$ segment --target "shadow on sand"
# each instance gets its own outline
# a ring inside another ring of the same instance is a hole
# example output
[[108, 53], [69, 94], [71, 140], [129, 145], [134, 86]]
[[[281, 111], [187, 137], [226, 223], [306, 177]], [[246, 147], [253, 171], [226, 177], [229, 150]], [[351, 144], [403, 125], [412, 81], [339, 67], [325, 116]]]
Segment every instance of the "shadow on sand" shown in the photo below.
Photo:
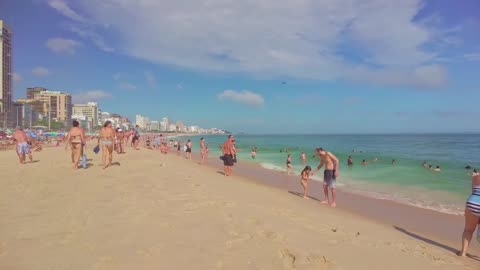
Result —
[[[287, 192], [293, 195], [297, 196], [303, 199], [303, 194], [298, 192], [293, 191], [289, 191]], [[316, 201], [320, 202], [322, 201], [314, 197], [308, 196], [307, 196], [308, 198]]]
[[[398, 231], [403, 233], [411, 237], [424, 242], [428, 244], [436, 246], [444, 249], [455, 254], [456, 254], [460, 251], [456, 249], [446, 245], [439, 243], [435, 241], [419, 235], [406, 230], [406, 229], [401, 228], [396, 226], [393, 227]], [[480, 261], [480, 257], [471, 255], [466, 255], [470, 258], [475, 260]]]

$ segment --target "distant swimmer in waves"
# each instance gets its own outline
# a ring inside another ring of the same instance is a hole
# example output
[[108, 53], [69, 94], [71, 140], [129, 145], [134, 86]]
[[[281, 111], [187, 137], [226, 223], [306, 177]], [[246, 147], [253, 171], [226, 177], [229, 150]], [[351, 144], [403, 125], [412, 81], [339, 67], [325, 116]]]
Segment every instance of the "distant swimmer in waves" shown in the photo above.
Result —
[[251, 158], [254, 159], [256, 158], [256, 149], [254, 148], [252, 148], [251, 153]]
[[426, 161], [423, 161], [422, 165], [425, 169], [426, 167], [427, 169], [428, 165]]
[[435, 166], [437, 167], [433, 170], [436, 172], [440, 172], [441, 171], [440, 166]]
[[396, 164], [396, 160], [394, 159], [392, 159], [392, 165], [395, 166]]
[[347, 160], [347, 165], [349, 166], [353, 166], [353, 160], [351, 156], [349, 156]]
[[362, 165], [366, 166], [368, 163], [365, 159], [362, 161]]
[[307, 160], [305, 152], [302, 152], [301, 155], [302, 164], [305, 165]]

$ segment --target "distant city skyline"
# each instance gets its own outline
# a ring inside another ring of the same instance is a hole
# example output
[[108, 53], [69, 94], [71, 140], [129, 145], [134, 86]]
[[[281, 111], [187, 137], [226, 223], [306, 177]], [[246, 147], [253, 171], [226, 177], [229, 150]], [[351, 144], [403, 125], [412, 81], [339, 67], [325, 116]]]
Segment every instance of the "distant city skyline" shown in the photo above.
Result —
[[[0, 9], [0, 17], [13, 33], [12, 63], [13, 99], [25, 97], [25, 88], [39, 86], [72, 93], [72, 103], [100, 102], [104, 111], [120, 113], [132, 121], [138, 113], [159, 121], [165, 116], [203, 127], [217, 127], [231, 131], [261, 134], [286, 133], [326, 134], [349, 133], [423, 133], [480, 132], [480, 128], [476, 123], [480, 111], [476, 104], [480, 97], [477, 74], [480, 69], [480, 33], [479, 0], [464, 0], [461, 5], [444, 0], [432, 1], [413, 0], [403, 1], [351, 0], [348, 5], [341, 1], [293, 1], [237, 2], [226, 5], [223, 1], [196, 1], [187, 6], [174, 2], [148, 0], [142, 2], [113, 0], [106, 6], [99, 0], [72, 1], [67, 0], [13, 1], [5, 0]], [[226, 7], [230, 11], [228, 16], [223, 12]], [[136, 20], [124, 20], [135, 15]]]

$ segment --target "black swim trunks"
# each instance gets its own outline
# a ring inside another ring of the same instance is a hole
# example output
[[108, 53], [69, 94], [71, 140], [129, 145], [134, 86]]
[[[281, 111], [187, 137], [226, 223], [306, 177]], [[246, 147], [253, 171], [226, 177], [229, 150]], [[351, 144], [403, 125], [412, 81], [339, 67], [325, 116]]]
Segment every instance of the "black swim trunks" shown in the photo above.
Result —
[[223, 159], [224, 163], [224, 166], [233, 166], [234, 164], [234, 159], [233, 155], [229, 154], [225, 154]]
[[191, 153], [192, 149], [187, 147], [186, 151], [187, 153]]
[[139, 140], [139, 137], [137, 136], [133, 136], [132, 141], [133, 142], [135, 142]]

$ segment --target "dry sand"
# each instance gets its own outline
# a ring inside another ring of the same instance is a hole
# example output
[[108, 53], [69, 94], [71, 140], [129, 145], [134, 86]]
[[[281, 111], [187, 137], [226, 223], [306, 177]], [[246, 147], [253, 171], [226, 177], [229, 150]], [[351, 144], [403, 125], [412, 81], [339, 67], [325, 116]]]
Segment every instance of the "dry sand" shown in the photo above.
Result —
[[213, 168], [199, 165], [194, 161], [188, 161], [171, 154], [166, 156], [150, 150], [132, 151], [130, 147], [127, 154], [113, 157], [120, 164], [105, 170], [101, 169], [100, 155], [89, 154], [92, 166], [86, 170], [71, 171], [69, 153], [60, 148], [48, 148], [33, 157], [40, 162], [19, 166], [13, 151], [0, 151], [0, 269], [209, 269], [436, 269], [480, 269], [480, 263], [477, 259], [456, 257], [450, 250], [411, 237], [387, 224], [383, 224], [340, 209], [334, 209], [320, 204], [315, 200], [305, 200], [274, 187], [263, 185], [240, 176], [224, 177]]

